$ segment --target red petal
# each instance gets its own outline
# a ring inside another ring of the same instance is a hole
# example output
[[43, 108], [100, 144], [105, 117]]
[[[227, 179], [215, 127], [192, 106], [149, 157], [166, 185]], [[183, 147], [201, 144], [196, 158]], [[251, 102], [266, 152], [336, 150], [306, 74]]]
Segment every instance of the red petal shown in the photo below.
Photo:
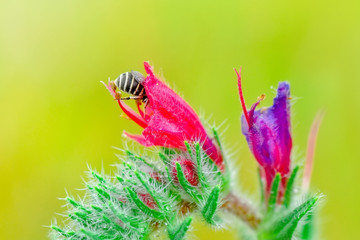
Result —
[[153, 128], [160, 129], [164, 128], [162, 125], [166, 124], [167, 126], [171, 125], [177, 129], [181, 129], [181, 130], [188, 140], [192, 140], [188, 137], [196, 138], [194, 137], [205, 137], [206, 133], [204, 128], [201, 123], [199, 118], [193, 109], [181, 98], [172, 90], [162, 82], [154, 76], [148, 76], [144, 82], [145, 91], [149, 100], [149, 104], [153, 111], [153, 116], [158, 116], [162, 119], [160, 121], [149, 123]]
[[123, 134], [127, 137], [133, 140], [134, 140], [140, 144], [146, 147], [154, 146], [155, 145], [145, 139], [144, 136], [140, 135], [136, 135], [130, 134], [124, 131]]
[[101, 81], [108, 90], [113, 97], [117, 100], [119, 105], [125, 114], [140, 126], [144, 128], [147, 127], [147, 123], [145, 121], [143, 117], [142, 117], [131, 109], [131, 108], [122, 102], [119, 98], [118, 94], [115, 90], [114, 86], [110, 85], [113, 83], [109, 81], [108, 85]]
[[142, 102], [139, 100], [137, 100], [136, 103], [138, 111], [140, 115], [144, 120], [145, 118], [144, 113], [142, 109], [141, 110], [141, 106]]
[[152, 143], [150, 144], [157, 146], [169, 147], [172, 148], [185, 149], [185, 147], [184, 143], [185, 139], [182, 134], [181, 132], [170, 132], [165, 129], [163, 130], [157, 129], [151, 128], [153, 127], [149, 127], [144, 130], [142, 134], [146, 140], [148, 144]]
[[207, 153], [222, 170], [223, 168], [223, 160], [220, 152], [211, 140], [210, 141], [204, 128], [197, 114], [186, 102], [164, 83], [162, 82], [155, 76], [151, 67], [146, 61], [144, 64], [145, 69], [148, 74], [143, 83], [148, 99], [148, 105], [145, 110], [145, 117], [148, 127], [144, 129], [142, 134], [146, 140], [146, 144], [150, 143], [157, 146], [162, 146], [185, 149], [184, 141], [199, 141], [207, 144], [202, 147]]
[[113, 86], [112, 86], [110, 81], [109, 80], [108, 84], [106, 84], [102, 81], [100, 81], [108, 90], [110, 93], [114, 98], [114, 99], [118, 99], [118, 95], [115, 90]]
[[144, 128], [146, 128], [148, 126], [144, 119], [138, 114], [134, 111], [122, 101], [118, 99], [118, 101], [117, 99], [119, 105], [125, 114], [128, 116], [136, 123], [140, 126]]
[[152, 68], [148, 62], [144, 62], [144, 66], [145, 70], [147, 73], [148, 74], [152, 76], [154, 76], [154, 74]]

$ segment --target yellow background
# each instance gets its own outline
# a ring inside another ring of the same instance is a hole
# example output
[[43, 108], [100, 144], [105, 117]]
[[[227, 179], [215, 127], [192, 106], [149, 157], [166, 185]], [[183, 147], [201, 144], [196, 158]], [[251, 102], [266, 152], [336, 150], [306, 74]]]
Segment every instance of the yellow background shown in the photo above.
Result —
[[[359, 204], [360, 140], [359, 86], [360, 72], [360, 31], [359, 2], [347, 0], [339, 1], [312, 0], [294, 1], [277, 0], [269, 1], [170, 1], [72, 0], [54, 1], [0, 0], [0, 239], [46, 239], [49, 225], [57, 213], [63, 213], [63, 202], [56, 198], [66, 196], [65, 189], [73, 195], [82, 194], [75, 189], [84, 188], [83, 179], [88, 165], [99, 170], [103, 167], [108, 173], [114, 170], [110, 165], [117, 161], [111, 146], [123, 147], [122, 130], [138, 133], [142, 130], [128, 120], [119, 118], [121, 111], [99, 81], [117, 77], [120, 73], [131, 70], [143, 71], [142, 62], [148, 59], [159, 74], [211, 123], [221, 124], [225, 120], [224, 142], [237, 153], [233, 159], [240, 168], [238, 173], [244, 192], [257, 194], [256, 165], [240, 132], [239, 117], [241, 113], [233, 67], [243, 67], [243, 84], [248, 106], [263, 92], [268, 95], [262, 106], [270, 105], [277, 81], [290, 80], [295, 103], [292, 110], [294, 149], [298, 162], [304, 157], [308, 131], [315, 115], [321, 109], [327, 111], [319, 134], [312, 185], [313, 192], [321, 192], [326, 196], [320, 211], [321, 220], [319, 228], [321, 239], [353, 239], [358, 238], [360, 209]], [[215, 232], [199, 222], [193, 225], [192, 237], [199, 239], [231, 238], [231, 232]]]

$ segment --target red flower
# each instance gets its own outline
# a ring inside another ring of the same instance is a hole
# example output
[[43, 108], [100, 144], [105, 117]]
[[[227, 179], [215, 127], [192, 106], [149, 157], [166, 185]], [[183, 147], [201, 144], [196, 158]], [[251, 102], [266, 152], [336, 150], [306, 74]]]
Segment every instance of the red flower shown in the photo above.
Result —
[[186, 150], [184, 143], [186, 141], [198, 141], [202, 144], [202, 148], [222, 171], [224, 168], [222, 156], [218, 146], [207, 134], [196, 113], [186, 102], [164, 83], [159, 80], [154, 74], [152, 69], [146, 61], [144, 65], [147, 75], [146, 79], [142, 82], [148, 101], [145, 107], [145, 112], [141, 108], [141, 102], [137, 101], [138, 110], [139, 114], [134, 111], [121, 100], [112, 82], [106, 86], [110, 92], [118, 102], [119, 105], [127, 116], [144, 129], [141, 135], [133, 135], [125, 132], [124, 134], [128, 137], [147, 147], [154, 146], [159, 146]]

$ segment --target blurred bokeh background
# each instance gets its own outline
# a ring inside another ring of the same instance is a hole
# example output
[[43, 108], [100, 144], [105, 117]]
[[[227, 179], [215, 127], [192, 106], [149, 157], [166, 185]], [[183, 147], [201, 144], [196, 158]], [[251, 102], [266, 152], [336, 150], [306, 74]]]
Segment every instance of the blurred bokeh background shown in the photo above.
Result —
[[[236, 79], [233, 68], [242, 66], [244, 91], [248, 106], [262, 93], [268, 94], [262, 106], [270, 105], [278, 81], [287, 80], [291, 82], [294, 104], [292, 109], [293, 135], [297, 162], [304, 158], [307, 138], [312, 121], [318, 111], [324, 109], [326, 114], [319, 134], [311, 189], [315, 192], [322, 192], [327, 197], [319, 212], [321, 218], [319, 228], [321, 239], [355, 239], [358, 234], [359, 217], [360, 127], [359, 97], [360, 81], [360, 27], [359, 2], [350, 0], [336, 1], [287, 1], [283, 0], [265, 1], [165, 1], [77, 0], [51, 1], [1, 0], [0, 6], [0, 239], [47, 239], [48, 227], [58, 213], [63, 213], [63, 202], [57, 198], [66, 196], [65, 190], [74, 195], [81, 194], [77, 189], [84, 187], [82, 178], [86, 176], [87, 165], [109, 173], [114, 169], [110, 165], [117, 162], [112, 146], [122, 147], [125, 142], [121, 134], [124, 129], [135, 134], [142, 130], [133, 123], [120, 117], [121, 111], [99, 81], [117, 77], [120, 73], [131, 70], [143, 71], [142, 62], [148, 60], [155, 67], [155, 71], [182, 95], [210, 123], [224, 124], [224, 142], [237, 153], [234, 160], [240, 169], [238, 173], [244, 192], [257, 194], [256, 165], [240, 132], [239, 118], [241, 111], [237, 93]], [[231, 239], [236, 230], [214, 231], [200, 221], [193, 224], [192, 238], [201, 239]]]

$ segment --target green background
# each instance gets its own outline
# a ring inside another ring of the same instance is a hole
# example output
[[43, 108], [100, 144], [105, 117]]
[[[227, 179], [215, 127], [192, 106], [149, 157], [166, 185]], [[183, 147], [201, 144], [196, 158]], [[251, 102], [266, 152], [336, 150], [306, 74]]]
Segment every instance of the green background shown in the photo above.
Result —
[[[263, 1], [143, 1], [77, 0], [51, 1], [1, 0], [0, 6], [0, 239], [46, 239], [49, 225], [58, 213], [62, 213], [64, 201], [57, 199], [66, 196], [66, 191], [74, 195], [81, 194], [77, 189], [84, 187], [82, 178], [86, 177], [87, 164], [100, 171], [102, 167], [109, 173], [115, 169], [109, 165], [117, 162], [112, 146], [122, 147], [125, 143], [121, 134], [124, 129], [133, 133], [140, 133], [141, 129], [127, 119], [120, 118], [121, 111], [99, 81], [117, 77], [120, 73], [134, 69], [143, 72], [143, 61], [148, 60], [155, 67], [155, 71], [173, 87], [210, 123], [220, 124], [226, 119], [223, 129], [224, 141], [235, 154], [233, 160], [239, 168], [238, 175], [244, 192], [257, 194], [256, 165], [240, 132], [239, 118], [241, 113], [233, 67], [242, 67], [245, 96], [249, 106], [262, 92], [268, 95], [262, 106], [270, 105], [277, 82], [287, 80], [291, 82], [294, 103], [292, 111], [294, 150], [297, 162], [304, 158], [307, 138], [311, 123], [317, 112], [322, 109], [326, 112], [319, 134], [311, 189], [315, 192], [322, 192], [325, 196], [320, 212], [319, 233], [321, 239], [355, 239], [358, 235], [360, 209], [359, 205], [360, 135], [359, 91], [360, 67], [360, 22], [358, 1], [287, 1], [283, 0]], [[229, 238], [237, 230], [214, 231], [197, 221], [190, 236], [199, 239]]]

